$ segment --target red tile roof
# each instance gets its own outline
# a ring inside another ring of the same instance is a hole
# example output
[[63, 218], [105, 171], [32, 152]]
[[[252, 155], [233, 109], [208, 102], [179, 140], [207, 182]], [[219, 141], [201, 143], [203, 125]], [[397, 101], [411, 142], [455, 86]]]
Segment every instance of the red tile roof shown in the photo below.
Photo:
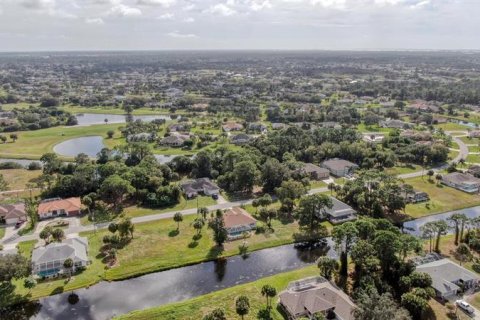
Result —
[[252, 217], [248, 212], [243, 209], [239, 207], [236, 207], [229, 209], [225, 212], [223, 217], [226, 229], [231, 228], [236, 226], [247, 225], [258, 222], [257, 221], [257, 220]]
[[66, 210], [64, 211], [68, 213], [68, 212], [79, 211], [81, 208], [81, 201], [79, 197], [71, 197], [73, 198], [62, 199], [43, 202], [39, 204], [38, 209], [38, 213], [40, 214], [54, 211], [55, 210]]

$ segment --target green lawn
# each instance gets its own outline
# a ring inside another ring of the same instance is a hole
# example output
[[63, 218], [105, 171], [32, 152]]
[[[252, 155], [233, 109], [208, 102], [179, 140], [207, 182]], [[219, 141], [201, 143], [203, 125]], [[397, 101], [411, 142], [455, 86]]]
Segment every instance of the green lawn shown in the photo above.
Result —
[[164, 208], [160, 209], [154, 209], [138, 207], [130, 207], [125, 209], [125, 215], [130, 217], [134, 217], [154, 214], [163, 213], [174, 211], [178, 211], [195, 208], [197, 207], [197, 199], [198, 201], [198, 207], [207, 207], [216, 204], [216, 201], [209, 196], [200, 196], [193, 199], [186, 200], [182, 197], [180, 203], [174, 206]]
[[419, 171], [422, 170], [421, 166], [417, 165], [400, 165], [390, 168], [388, 168], [385, 170], [387, 174], [394, 175], [406, 174]]
[[[125, 248], [118, 251], [119, 266], [106, 271], [106, 280], [117, 280], [141, 274], [187, 265], [213, 259], [219, 256], [231, 256], [239, 253], [238, 247], [241, 241], [226, 242], [224, 252], [220, 253], [213, 243], [211, 229], [204, 228], [201, 239], [194, 240], [195, 231], [191, 225], [196, 215], [184, 216], [184, 220], [180, 225], [179, 235], [176, 230], [176, 223], [171, 219], [163, 220], [142, 224], [137, 224], [133, 241]], [[248, 238], [249, 250], [255, 250], [282, 245], [293, 242], [293, 235], [298, 229], [297, 223], [283, 224], [275, 219], [272, 224], [274, 232], [255, 234]], [[102, 239], [104, 234], [108, 234], [108, 230], [102, 230], [98, 235], [98, 242]]]
[[[60, 108], [71, 113], [83, 113], [106, 114], [118, 114], [122, 115], [127, 113], [121, 108], [96, 106], [97, 107], [92, 107], [70, 106], [64, 106]], [[150, 115], [167, 114], [171, 114], [170, 110], [162, 109], [140, 108], [132, 111], [132, 115]]]
[[362, 123], [357, 126], [357, 130], [360, 132], [364, 133], [365, 132], [379, 132], [388, 133], [392, 131], [393, 129], [388, 128], [384, 128], [377, 125], [371, 126], [367, 126], [363, 123]]
[[459, 137], [460, 140], [467, 144], [473, 144], [478, 145], [480, 143], [480, 139], [476, 138], [470, 138], [466, 136], [462, 137]]
[[5, 233], [5, 228], [4, 226], [0, 226], [0, 239], [2, 239], [4, 237]]
[[475, 163], [480, 163], [480, 155], [473, 154], [469, 154], [467, 157], [466, 161], [468, 162]]
[[[235, 298], [240, 295], [244, 295], [248, 296], [250, 304], [250, 313], [243, 319], [257, 319], [257, 315], [260, 310], [265, 308], [265, 299], [261, 294], [261, 289], [263, 285], [268, 284], [276, 288], [278, 293], [285, 289], [289, 282], [312, 276], [318, 275], [318, 269], [314, 266], [308, 267], [260, 279], [253, 282], [236, 286], [222, 290], [181, 302], [144, 310], [135, 311], [118, 317], [118, 319], [140, 320], [143, 319], [156, 319], [171, 320], [178, 319], [189, 320], [200, 319], [210, 311], [216, 308], [221, 308], [225, 310], [227, 319], [239, 319], [239, 317], [235, 312]], [[275, 305], [277, 298], [275, 298], [271, 314], [272, 319], [277, 320], [283, 320], [284, 318], [277, 309]]]
[[324, 187], [327, 187], [327, 183], [323, 182], [325, 181], [317, 180], [310, 180], [310, 188], [312, 189]]
[[440, 128], [446, 131], [453, 131], [458, 130], [463, 131], [469, 129], [469, 127], [464, 125], [458, 124], [459, 123], [446, 122], [448, 123], [439, 124], [435, 125], [436, 128]]
[[431, 201], [417, 204], [408, 204], [406, 208], [406, 213], [412, 217], [416, 218], [428, 215], [460, 209], [480, 205], [480, 196], [466, 193], [444, 185], [438, 185], [434, 182], [429, 182], [427, 176], [422, 177], [417, 177], [409, 179], [405, 179], [405, 183], [412, 185], [414, 188], [428, 193]]
[[[106, 269], [99, 254], [104, 235], [109, 234], [108, 230], [104, 229], [96, 232], [85, 232], [80, 235], [87, 237], [89, 242], [89, 257], [92, 262], [85, 271], [76, 275], [69, 281], [63, 279], [41, 282], [32, 290], [31, 295], [32, 300], [44, 296], [89, 286], [101, 280], [119, 280], [144, 274], [201, 262], [214, 259], [220, 256], [225, 257], [235, 255], [239, 253], [238, 247], [242, 240], [225, 243], [223, 253], [216, 248], [212, 239], [212, 233], [210, 229], [204, 228], [200, 239], [194, 240], [195, 231], [191, 225], [197, 215], [184, 216], [184, 220], [180, 225], [179, 234], [176, 230], [177, 226], [173, 219], [162, 220], [135, 225], [134, 239], [125, 247], [118, 250], [117, 258], [118, 262], [116, 266], [110, 269]], [[296, 223], [283, 224], [275, 219], [272, 223], [274, 231], [256, 234], [247, 239], [250, 251], [287, 244], [293, 242], [293, 234], [299, 230]], [[17, 293], [24, 295], [28, 292], [23, 286], [23, 278], [14, 282], [17, 287]], [[29, 257], [34, 242], [20, 244], [25, 255]]]
[[96, 125], [84, 127], [57, 127], [32, 131], [22, 131], [17, 133], [19, 138], [15, 143], [0, 144], [0, 157], [13, 158], [38, 159], [44, 154], [48, 152], [53, 152], [53, 147], [60, 142], [77, 137], [90, 136], [100, 136], [105, 137], [104, 142], [107, 147], [112, 147], [124, 143], [124, 140], [117, 131], [113, 139], [106, 139], [106, 133], [110, 130], [115, 130], [122, 125], [118, 124], [109, 124], [107, 125]]
[[468, 148], [469, 152], [480, 152], [480, 147], [478, 146], [469, 146]]

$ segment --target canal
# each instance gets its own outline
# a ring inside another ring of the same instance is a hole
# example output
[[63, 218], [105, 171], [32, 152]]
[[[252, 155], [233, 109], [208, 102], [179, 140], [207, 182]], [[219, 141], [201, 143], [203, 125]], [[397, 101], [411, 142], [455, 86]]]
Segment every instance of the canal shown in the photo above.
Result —
[[329, 238], [327, 245], [316, 249], [296, 249], [293, 244], [251, 252], [247, 257], [235, 256], [228, 258], [150, 274], [135, 278], [113, 282], [101, 282], [87, 289], [82, 289], [74, 291], [78, 298], [75, 304], [71, 304], [71, 291], [40, 299], [38, 308], [32, 308], [31, 319], [88, 319], [102, 320], [126, 313], [133, 310], [142, 309], [185, 300], [219, 290], [253, 281], [265, 277], [307, 266], [315, 262], [320, 256], [327, 255], [333, 258], [338, 257]]

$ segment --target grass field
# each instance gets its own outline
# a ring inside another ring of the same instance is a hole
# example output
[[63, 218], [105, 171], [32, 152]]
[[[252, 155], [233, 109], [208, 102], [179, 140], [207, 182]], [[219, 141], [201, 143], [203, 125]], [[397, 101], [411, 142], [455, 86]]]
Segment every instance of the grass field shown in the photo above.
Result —
[[469, 154], [467, 157], [466, 161], [472, 163], [480, 163], [480, 155], [474, 154]]
[[216, 204], [215, 200], [208, 196], [199, 196], [198, 198], [186, 200], [183, 197], [178, 205], [173, 206], [160, 209], [155, 209], [136, 207], [130, 207], [125, 209], [125, 215], [130, 217], [134, 217], [155, 214], [169, 212], [174, 211], [178, 211], [195, 208], [197, 207], [197, 199], [198, 201], [198, 207], [205, 207], [210, 206]]
[[77, 137], [88, 136], [100, 136], [105, 137], [104, 142], [107, 147], [112, 147], [121, 144], [125, 141], [117, 131], [114, 139], [106, 139], [106, 133], [110, 130], [115, 130], [122, 125], [118, 124], [109, 124], [107, 125], [96, 125], [85, 127], [57, 127], [32, 131], [24, 131], [18, 132], [18, 140], [14, 143], [0, 144], [0, 157], [13, 158], [38, 159], [42, 155], [48, 152], [53, 152], [53, 147], [60, 142]]
[[427, 176], [422, 177], [418, 177], [405, 180], [405, 183], [412, 185], [416, 189], [423, 191], [429, 194], [430, 198], [429, 202], [414, 204], [408, 204], [406, 208], [406, 213], [412, 217], [416, 218], [428, 215], [480, 205], [480, 196], [476, 195], [471, 195], [453, 188], [441, 185], [436, 185], [435, 181], [430, 183]]
[[5, 233], [5, 228], [4, 226], [0, 226], [0, 239], [2, 239], [4, 237]]
[[395, 175], [406, 174], [416, 172], [422, 170], [421, 166], [417, 165], [401, 165], [390, 168], [388, 168], [384, 171], [387, 171], [385, 172], [391, 175]]
[[0, 174], [3, 174], [4, 178], [8, 185], [9, 190], [25, 189], [27, 183], [32, 182], [41, 175], [42, 171], [40, 170], [13, 169], [7, 169], [3, 170], [0, 170]]
[[471, 144], [478, 145], [480, 143], [480, 139], [476, 138], [470, 138], [465, 136], [463, 137], [459, 137], [459, 139], [463, 142], [467, 144]]
[[436, 128], [440, 128], [446, 131], [452, 131], [459, 130], [463, 131], [469, 129], [469, 127], [468, 126], [450, 122], [446, 122], [448, 123], [439, 124], [435, 125]]
[[[263, 285], [268, 284], [276, 288], [278, 293], [286, 288], [289, 282], [318, 274], [318, 269], [313, 266], [292, 271], [265, 278], [249, 283], [233, 287], [208, 294], [182, 302], [144, 310], [136, 311], [121, 316], [117, 319], [158, 319], [171, 320], [178, 319], [189, 320], [200, 319], [211, 310], [217, 308], [222, 308], [226, 313], [227, 319], [239, 319], [239, 317], [235, 312], [235, 298], [241, 295], [245, 295], [249, 297], [250, 305], [250, 313], [243, 319], [258, 319], [257, 315], [259, 311], [265, 308], [265, 299], [261, 294], [261, 289]], [[283, 320], [284, 318], [277, 309], [274, 301], [271, 315], [272, 319], [279, 320]]]

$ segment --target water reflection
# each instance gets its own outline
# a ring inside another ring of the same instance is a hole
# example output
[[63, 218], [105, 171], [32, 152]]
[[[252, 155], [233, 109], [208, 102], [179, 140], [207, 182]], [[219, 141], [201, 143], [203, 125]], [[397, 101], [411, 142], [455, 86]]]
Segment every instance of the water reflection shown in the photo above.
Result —
[[[78, 125], [82, 126], [91, 125], [95, 125], [109, 123], [107, 124], [118, 123], [125, 123], [128, 116], [126, 115], [104, 114], [100, 114], [85, 113], [81, 114], [76, 114], [77, 122], [78, 120]], [[136, 115], [131, 117], [133, 121], [134, 121], [139, 119], [143, 121], [150, 122], [158, 119], [171, 120], [171, 117], [167, 115]]]
[[295, 249], [293, 245], [289, 245], [251, 252], [247, 259], [237, 256], [151, 274], [136, 278], [115, 282], [102, 282], [89, 288], [75, 291], [78, 301], [74, 304], [69, 303], [71, 292], [56, 295], [41, 299], [42, 308], [38, 314], [32, 316], [33, 319], [109, 319], [116, 315], [123, 314], [132, 310], [147, 308], [188, 299], [214, 291], [249, 282], [275, 274], [300, 268], [311, 264], [321, 255], [327, 255], [336, 258], [338, 254], [332, 249], [333, 245], [330, 239], [328, 246], [311, 250], [305, 249]]
[[103, 138], [100, 136], [90, 136], [86, 137], [81, 137], [67, 140], [60, 143], [53, 147], [54, 152], [62, 156], [70, 157], [74, 157], [81, 153], [83, 153], [91, 157], [96, 157], [97, 155], [105, 146], [103, 142]]

